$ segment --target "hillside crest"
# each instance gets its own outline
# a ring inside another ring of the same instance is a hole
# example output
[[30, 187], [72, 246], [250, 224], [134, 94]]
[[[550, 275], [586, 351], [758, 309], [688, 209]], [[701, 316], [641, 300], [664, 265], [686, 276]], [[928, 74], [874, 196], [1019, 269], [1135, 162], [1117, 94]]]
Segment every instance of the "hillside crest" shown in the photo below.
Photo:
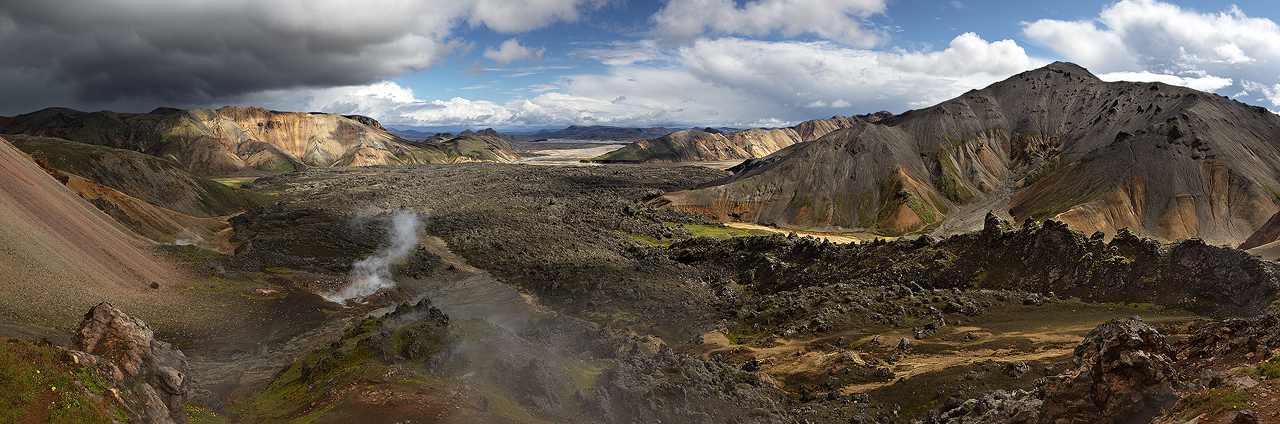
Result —
[[1056, 218], [1088, 233], [1100, 231], [1109, 237], [1124, 227], [1142, 235], [1167, 240], [1200, 237], [1209, 242], [1237, 244], [1280, 209], [1280, 144], [1280, 119], [1269, 111], [1189, 88], [1146, 82], [1104, 82], [1080, 66], [1058, 61], [924, 109], [910, 111], [875, 123], [835, 131], [814, 142], [789, 147], [739, 167], [733, 177], [693, 190], [666, 194], [657, 203], [703, 213], [723, 221], [743, 221], [782, 227], [871, 232], [892, 235], [917, 232], [952, 234], [981, 228], [981, 216], [990, 210], [1015, 220]]

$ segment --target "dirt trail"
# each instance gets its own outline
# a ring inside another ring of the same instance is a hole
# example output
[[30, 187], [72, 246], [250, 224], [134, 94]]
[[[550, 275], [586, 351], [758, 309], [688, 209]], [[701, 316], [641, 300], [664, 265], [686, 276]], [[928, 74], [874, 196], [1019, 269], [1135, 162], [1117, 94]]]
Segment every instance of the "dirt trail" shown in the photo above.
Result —
[[736, 222], [725, 223], [725, 225], [732, 228], [761, 230], [773, 232], [782, 234], [795, 233], [830, 241], [834, 243], [855, 243], [863, 241], [857, 237], [837, 235], [826, 233], [770, 227], [753, 224]]
[[[1143, 313], [1150, 323], [1178, 323], [1194, 317], [1167, 315], [1127, 307], [1069, 302], [1036, 308], [1020, 305], [1006, 306], [991, 310], [968, 324], [942, 327], [938, 332], [921, 339], [915, 339], [912, 328], [900, 328], [876, 334], [867, 333], [865, 329], [832, 332], [806, 338], [774, 339], [767, 345], [734, 345], [721, 329], [704, 334], [699, 345], [689, 350], [690, 354], [705, 358], [720, 354], [727, 362], [742, 363], [754, 358], [760, 362], [762, 378], [781, 388], [791, 376], [820, 374], [845, 368], [869, 366], [888, 368], [892, 373], [892, 379], [861, 380], [839, 386], [838, 390], [845, 395], [867, 392], [895, 385], [901, 381], [929, 375], [944, 375], [943, 371], [957, 367], [975, 366], [984, 361], [1013, 362], [1050, 362], [1070, 358], [1075, 347], [1093, 327], [1111, 318]], [[897, 349], [898, 342], [905, 338], [911, 342], [907, 350]], [[884, 358], [895, 353], [898, 359], [886, 363]]]
[[[1051, 348], [1036, 352], [1016, 354], [1001, 350], [997, 351], [986, 350], [968, 351], [960, 351], [947, 355], [913, 357], [909, 355], [893, 366], [895, 377], [909, 379], [926, 373], [939, 371], [956, 366], [970, 365], [989, 360], [996, 360], [1005, 362], [1022, 361], [1033, 361], [1059, 357], [1069, 357], [1073, 352], [1074, 348]], [[842, 394], [847, 395], [866, 392], [894, 384], [896, 380], [850, 385], [840, 388]]]

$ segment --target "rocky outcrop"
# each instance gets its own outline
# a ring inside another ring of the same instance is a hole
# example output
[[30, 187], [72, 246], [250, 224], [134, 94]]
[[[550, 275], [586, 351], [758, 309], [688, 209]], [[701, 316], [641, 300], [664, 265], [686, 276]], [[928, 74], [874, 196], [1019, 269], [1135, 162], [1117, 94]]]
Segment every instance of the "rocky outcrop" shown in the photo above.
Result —
[[1041, 379], [1032, 391], [994, 391], [966, 401], [948, 400], [948, 405], [929, 412], [926, 423], [1041, 423], [1064, 422], [1129, 423], [1145, 422], [1166, 423], [1207, 422], [1245, 423], [1271, 422], [1277, 403], [1271, 399], [1275, 386], [1269, 381], [1275, 374], [1280, 356], [1273, 353], [1280, 347], [1280, 317], [1275, 312], [1250, 318], [1234, 318], [1206, 323], [1171, 347], [1158, 332], [1136, 318], [1123, 321], [1117, 320], [1098, 326], [1075, 348], [1074, 367], [1058, 375]]
[[[750, 202], [756, 210], [738, 212], [741, 220], [767, 225], [834, 230], [865, 230], [893, 234], [949, 226], [944, 220], [1001, 208], [1017, 220], [1055, 218], [1090, 233], [1100, 230], [1107, 238], [1126, 227], [1137, 234], [1167, 241], [1197, 236], [1212, 244], [1238, 244], [1280, 209], [1271, 188], [1280, 186], [1280, 147], [1268, 141], [1280, 135], [1280, 115], [1208, 93], [1158, 83], [1104, 82], [1077, 65], [1061, 62], [1023, 73], [940, 104], [849, 129], [838, 130], [814, 142], [783, 149], [728, 178], [694, 190], [667, 194], [659, 203], [686, 210], [715, 211], [711, 216], [725, 221], [734, 218], [717, 211], [717, 205]], [[952, 233], [974, 230], [981, 220], [973, 218], [955, 226]], [[903, 176], [923, 185], [924, 190], [913, 190]], [[965, 209], [981, 202], [981, 210]]]
[[[453, 162], [460, 156], [478, 157], [470, 150], [456, 146], [471, 146], [475, 144], [455, 144], [451, 151], [449, 143], [414, 143], [390, 133], [370, 117], [329, 114], [270, 111], [254, 107], [225, 107], [217, 110], [197, 109], [186, 111], [162, 108], [146, 114], [103, 112], [86, 113], [62, 108], [52, 108], [15, 117], [0, 125], [0, 133], [13, 133], [62, 138], [85, 143], [133, 150], [175, 162], [200, 175], [218, 175], [276, 173], [289, 172], [311, 167], [385, 165]], [[508, 161], [515, 153], [506, 140], [476, 135], [494, 140], [494, 145], [509, 155], [479, 155], [491, 160]]]
[[144, 322], [132, 317], [104, 302], [89, 311], [73, 336], [70, 348], [77, 362], [97, 371], [110, 386], [114, 395], [125, 403], [134, 422], [165, 423], [186, 423], [183, 405], [197, 400], [214, 409], [220, 409], [220, 403], [206, 391], [200, 389], [193, 379], [184, 354], [167, 343], [155, 339], [153, 330]]
[[[1060, 222], [1030, 223], [1016, 230], [991, 214], [984, 230], [935, 240], [930, 237], [889, 243], [881, 241], [842, 246], [796, 241], [783, 237], [755, 237], [720, 241], [693, 239], [671, 244], [669, 256], [680, 263], [711, 268], [710, 274], [737, 274], [743, 290], [771, 293], [808, 286], [823, 286], [842, 282], [882, 286], [916, 284], [929, 289], [972, 289], [1015, 290], [1075, 297], [1092, 302], [1143, 302], [1210, 315], [1255, 315], [1265, 310], [1280, 292], [1280, 266], [1236, 249], [1212, 246], [1195, 239], [1166, 244], [1123, 231], [1109, 241], [1074, 230]], [[830, 266], [813, 267], [814, 262]]]
[[1042, 419], [1051, 422], [1062, 421], [1109, 423], [1146, 421], [1157, 415], [1161, 409], [1177, 399], [1176, 391], [1183, 385], [1173, 365], [1174, 350], [1160, 333], [1148, 326], [1138, 316], [1126, 320], [1115, 320], [1099, 326], [1085, 336], [1085, 340], [1076, 347], [1073, 360], [1077, 368], [1048, 380], [1043, 388], [1044, 398]]
[[848, 128], [868, 122], [875, 122], [894, 115], [886, 110], [872, 114], [845, 117], [835, 116], [830, 119], [821, 119], [806, 121], [794, 127], [771, 129], [750, 129], [726, 134], [710, 128], [702, 130], [693, 129], [674, 132], [655, 139], [637, 141], [620, 149], [592, 159], [587, 162], [606, 163], [661, 163], [740, 160], [764, 157], [789, 146], [814, 140], [837, 129]]

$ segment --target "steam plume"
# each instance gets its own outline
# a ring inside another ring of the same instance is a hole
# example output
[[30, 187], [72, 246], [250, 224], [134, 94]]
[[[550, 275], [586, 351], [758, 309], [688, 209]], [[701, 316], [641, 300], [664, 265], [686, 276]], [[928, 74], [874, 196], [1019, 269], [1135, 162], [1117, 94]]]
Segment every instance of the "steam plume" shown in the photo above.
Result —
[[355, 262], [349, 274], [350, 283], [336, 292], [323, 296], [328, 300], [340, 303], [370, 295], [381, 289], [395, 287], [396, 283], [391, 275], [390, 267], [394, 263], [404, 260], [418, 244], [419, 219], [417, 214], [401, 210], [392, 217], [388, 234], [390, 245], [370, 256]]

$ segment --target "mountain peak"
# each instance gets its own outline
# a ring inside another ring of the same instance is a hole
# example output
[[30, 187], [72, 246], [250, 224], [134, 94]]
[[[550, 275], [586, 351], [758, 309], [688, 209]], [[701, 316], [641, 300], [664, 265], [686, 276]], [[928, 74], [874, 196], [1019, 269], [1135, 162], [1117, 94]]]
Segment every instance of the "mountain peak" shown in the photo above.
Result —
[[1116, 234], [1122, 228], [1164, 241], [1199, 237], [1212, 244], [1238, 244], [1280, 208], [1269, 187], [1280, 186], [1280, 148], [1267, 141], [1280, 134], [1280, 118], [1264, 110], [1188, 88], [1148, 82], [1104, 82], [1075, 63], [1055, 62], [932, 106], [868, 125], [837, 132], [802, 146], [776, 152], [757, 166], [711, 186], [664, 195], [663, 201], [677, 208], [703, 213], [722, 220], [739, 220], [800, 229], [878, 231], [884, 234], [938, 231], [942, 234], [971, 229], [982, 223], [981, 216], [999, 204], [997, 214], [1022, 219], [1057, 219], [1088, 233]]
[[1039, 69], [1042, 70], [1063, 73], [1068, 73], [1074, 75], [1084, 76], [1090, 79], [1099, 80], [1096, 76], [1086, 69], [1074, 63], [1069, 62], [1057, 61], [1043, 67]]

